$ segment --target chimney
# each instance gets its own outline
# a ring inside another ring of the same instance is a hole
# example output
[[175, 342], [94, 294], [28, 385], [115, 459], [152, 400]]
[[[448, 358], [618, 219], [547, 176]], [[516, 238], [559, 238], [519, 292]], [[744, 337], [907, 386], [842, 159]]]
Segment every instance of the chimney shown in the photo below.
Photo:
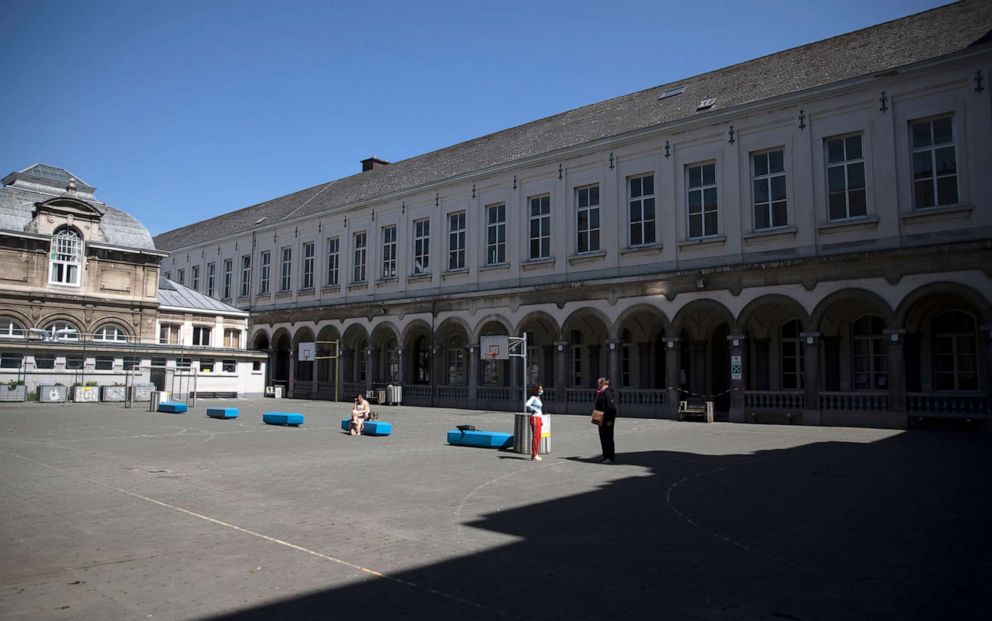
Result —
[[362, 172], [370, 171], [376, 168], [380, 168], [389, 164], [389, 162], [378, 158], [373, 156], [368, 158], [361, 161], [362, 167]]

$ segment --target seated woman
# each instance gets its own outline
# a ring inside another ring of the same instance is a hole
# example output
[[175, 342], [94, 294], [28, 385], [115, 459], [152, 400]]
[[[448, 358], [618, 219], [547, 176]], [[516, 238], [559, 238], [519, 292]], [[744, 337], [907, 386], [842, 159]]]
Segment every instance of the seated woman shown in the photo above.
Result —
[[369, 416], [370, 408], [369, 404], [361, 394], [358, 394], [355, 400], [355, 405], [351, 412], [350, 435], [355, 436], [361, 435], [364, 422]]

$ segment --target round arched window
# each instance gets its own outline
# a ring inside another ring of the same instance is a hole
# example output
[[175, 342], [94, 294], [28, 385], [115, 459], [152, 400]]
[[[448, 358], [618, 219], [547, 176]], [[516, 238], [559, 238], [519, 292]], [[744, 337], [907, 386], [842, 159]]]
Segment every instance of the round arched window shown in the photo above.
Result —
[[95, 341], [112, 342], [127, 342], [127, 335], [124, 329], [119, 325], [111, 323], [112, 324], [106, 324], [97, 329], [93, 337]]
[[82, 255], [82, 238], [76, 230], [68, 227], [58, 229], [52, 239], [50, 257], [50, 282], [55, 284], [72, 285], [78, 286], [80, 282]]

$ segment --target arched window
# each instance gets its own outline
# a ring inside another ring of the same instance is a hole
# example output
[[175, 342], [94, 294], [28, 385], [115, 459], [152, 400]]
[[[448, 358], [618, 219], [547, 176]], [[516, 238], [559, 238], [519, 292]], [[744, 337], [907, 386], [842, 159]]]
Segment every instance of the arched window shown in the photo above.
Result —
[[463, 341], [461, 337], [456, 335], [449, 338], [447, 342], [446, 353], [448, 380], [448, 385], [464, 385], [466, 382], [465, 363], [465, 349]]
[[978, 390], [978, 350], [976, 324], [974, 317], [964, 312], [955, 310], [942, 313], [932, 319], [933, 346], [933, 364], [936, 390]]
[[79, 234], [74, 229], [67, 227], [59, 228], [52, 238], [50, 256], [50, 283], [76, 286], [80, 285], [80, 279], [82, 256], [82, 240]]
[[127, 334], [121, 326], [112, 323], [110, 324], [106, 324], [97, 329], [93, 337], [93, 341], [110, 342], [128, 342]]
[[53, 341], [79, 341], [79, 332], [76, 326], [66, 321], [56, 321], [45, 327]]
[[803, 389], [804, 385], [804, 364], [802, 350], [801, 325], [798, 319], [794, 319], [783, 324], [781, 331], [781, 387], [785, 390]]
[[852, 343], [852, 356], [853, 386], [855, 390], [887, 390], [887, 341], [883, 333], [884, 323], [881, 317], [875, 316], [865, 316], [856, 321], [853, 326]]
[[384, 368], [385, 381], [390, 382], [395, 382], [399, 381], [399, 357], [397, 339], [390, 337], [385, 346], [385, 370]]
[[22, 325], [14, 319], [7, 317], [0, 317], [0, 338], [16, 338], [20, 339], [25, 337], [25, 331]]
[[361, 340], [358, 345], [355, 355], [356, 373], [356, 381], [362, 383], [366, 381], [368, 367], [367, 369], [368, 357], [368, 340]]
[[428, 337], [422, 336], [416, 340], [414, 345], [415, 367], [415, 373], [414, 378], [416, 384], [429, 384], [431, 381], [431, 356], [430, 341]]

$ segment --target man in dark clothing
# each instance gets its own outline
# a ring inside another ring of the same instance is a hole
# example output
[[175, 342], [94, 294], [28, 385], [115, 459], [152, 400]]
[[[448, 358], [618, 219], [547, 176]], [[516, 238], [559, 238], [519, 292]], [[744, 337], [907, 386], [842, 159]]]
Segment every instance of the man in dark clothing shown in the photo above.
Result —
[[597, 389], [595, 403], [595, 408], [604, 412], [603, 420], [599, 428], [599, 433], [603, 455], [601, 463], [615, 463], [614, 426], [618, 411], [616, 403], [617, 396], [614, 390], [610, 387], [609, 379], [604, 377], [597, 380]]

